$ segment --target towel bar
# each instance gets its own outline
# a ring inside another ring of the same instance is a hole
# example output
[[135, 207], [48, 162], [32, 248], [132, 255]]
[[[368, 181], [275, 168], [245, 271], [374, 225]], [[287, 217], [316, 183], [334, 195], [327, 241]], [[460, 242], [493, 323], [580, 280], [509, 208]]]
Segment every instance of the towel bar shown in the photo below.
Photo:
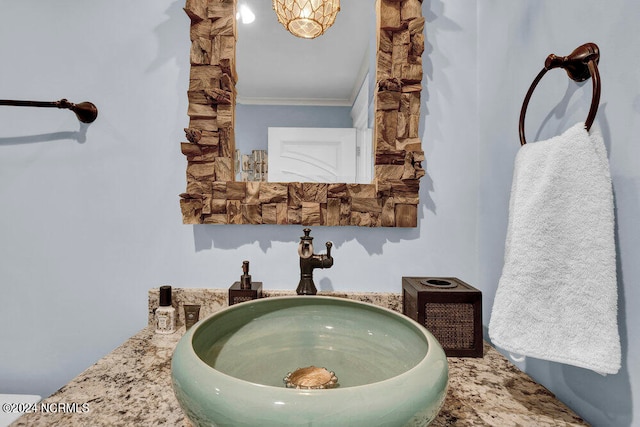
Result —
[[599, 104], [601, 88], [600, 87], [600, 77], [597, 65], [600, 57], [598, 46], [594, 43], [587, 43], [577, 48], [567, 56], [562, 57], [551, 54], [546, 58], [544, 67], [538, 74], [532, 83], [525, 97], [520, 114], [519, 125], [519, 133], [521, 146], [526, 144], [524, 124], [527, 106], [534, 90], [539, 82], [546, 73], [548, 71], [555, 68], [561, 68], [565, 70], [570, 78], [578, 83], [587, 80], [590, 76], [592, 79], [593, 95], [589, 113], [585, 123], [585, 127], [588, 131], [591, 127], [595, 118]]
[[69, 109], [75, 113], [79, 121], [86, 123], [92, 123], [97, 118], [98, 112], [97, 108], [92, 102], [82, 102], [78, 104], [71, 103], [66, 99], [62, 99], [54, 102], [44, 101], [32, 101], [10, 100], [0, 100], [0, 106], [14, 106], [37, 107], [43, 107], [65, 109]]

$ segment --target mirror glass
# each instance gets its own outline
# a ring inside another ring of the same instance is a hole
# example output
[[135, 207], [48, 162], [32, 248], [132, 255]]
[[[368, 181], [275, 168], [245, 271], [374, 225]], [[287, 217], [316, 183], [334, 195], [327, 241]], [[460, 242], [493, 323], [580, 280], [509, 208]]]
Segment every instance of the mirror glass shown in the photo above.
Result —
[[343, 182], [370, 183], [373, 175], [372, 166], [373, 90], [375, 85], [376, 21], [374, 0], [349, 0], [341, 2], [341, 9], [334, 24], [326, 33], [315, 39], [303, 39], [293, 36], [278, 22], [270, 0], [238, 0], [238, 11], [249, 8], [256, 19], [250, 23], [243, 23], [243, 16], [239, 17], [237, 29], [236, 68], [238, 76], [235, 123], [236, 159], [236, 180], [267, 180], [273, 182]]

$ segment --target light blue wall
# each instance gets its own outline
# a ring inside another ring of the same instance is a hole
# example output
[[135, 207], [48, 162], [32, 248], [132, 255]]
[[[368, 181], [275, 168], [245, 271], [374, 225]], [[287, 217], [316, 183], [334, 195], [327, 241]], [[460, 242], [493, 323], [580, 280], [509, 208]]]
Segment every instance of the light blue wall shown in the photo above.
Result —
[[[71, 112], [0, 107], [0, 299], [0, 392], [49, 394], [146, 325], [147, 290], [165, 283], [183, 287], [227, 287], [239, 277], [242, 260], [251, 259], [253, 279], [263, 281], [268, 289], [294, 289], [299, 276], [296, 249], [302, 226], [182, 226], [177, 195], [185, 190], [185, 160], [178, 147], [187, 124], [188, 24], [181, 0], [130, 1], [120, 0], [92, 2], [69, 0], [52, 3], [33, 0], [0, 0], [0, 54], [3, 61], [0, 98], [93, 101], [101, 110], [97, 122], [81, 127]], [[531, 360], [523, 367], [595, 426], [638, 426], [640, 378], [638, 292], [639, 272], [639, 145], [635, 143], [639, 112], [638, 5], [631, 1], [480, 0], [472, 6], [465, 0], [423, 0], [423, 11], [427, 20], [421, 130], [426, 157], [427, 176], [422, 179], [418, 229], [314, 228], [316, 242], [334, 240], [335, 267], [316, 272], [316, 283], [324, 290], [399, 291], [402, 275], [455, 275], [483, 290], [486, 324], [501, 268], [513, 159], [517, 150], [517, 118], [524, 93], [548, 52], [564, 53], [589, 40], [599, 44], [602, 51], [603, 96], [598, 119], [609, 147], [617, 210], [620, 289], [620, 320], [624, 356], [622, 373], [604, 378], [580, 369]], [[546, 119], [570, 86], [559, 70], [547, 77], [529, 106], [528, 135], [550, 136], [582, 117], [590, 92], [587, 85], [574, 92], [566, 114]]]
[[[602, 92], [596, 123], [601, 128], [609, 154], [615, 200], [617, 229], [619, 308], [619, 328], [622, 342], [623, 366], [619, 374], [603, 377], [590, 371], [529, 358], [521, 367], [592, 424], [602, 427], [640, 425], [640, 343], [640, 314], [636, 308], [640, 303], [640, 270], [638, 262], [640, 258], [640, 204], [640, 146], [637, 139], [640, 126], [640, 40], [636, 26], [640, 19], [640, 3], [629, 0], [603, 1], [591, 0], [539, 1], [482, 0], [477, 2], [478, 22], [478, 106], [479, 182], [478, 229], [479, 281], [487, 301], [492, 301], [501, 270], [507, 217], [507, 210], [514, 158], [519, 146], [517, 124], [524, 95], [549, 53], [565, 55], [584, 42], [595, 42], [601, 50], [600, 68]], [[533, 95], [527, 113], [526, 129], [529, 142], [554, 136], [587, 117], [591, 100], [591, 81], [576, 85], [562, 70], [553, 70], [546, 74]]]
[[[1, 296], [0, 327], [0, 393], [37, 393], [47, 396], [147, 324], [147, 290], [165, 284], [183, 287], [229, 287], [239, 276], [243, 259], [251, 260], [253, 280], [261, 280], [268, 289], [295, 289], [299, 278], [297, 246], [302, 226], [182, 226], [178, 195], [185, 190], [185, 159], [179, 149], [188, 122], [186, 93], [189, 75], [189, 22], [182, 9], [183, 0], [101, 1], [64, 0], [52, 3], [35, 0], [0, 0], [1, 98], [16, 99], [91, 101], [101, 110], [96, 123], [81, 127], [72, 113], [65, 111], [0, 107], [0, 272]], [[334, 241], [335, 267], [316, 272], [315, 279], [320, 289], [400, 292], [402, 275], [455, 275], [473, 284], [476, 280], [476, 156], [464, 154], [475, 151], [475, 104], [466, 102], [475, 89], [474, 81], [458, 82], [453, 76], [475, 69], [474, 55], [455, 56], [444, 67], [442, 54], [433, 59], [424, 83], [435, 85], [425, 96], [423, 126], [430, 171], [421, 188], [420, 227], [415, 229], [374, 229], [351, 227], [317, 227], [312, 230], [317, 242]], [[439, 43], [444, 52], [472, 50], [475, 43], [475, 15], [458, 6], [459, 21], [471, 31], [446, 37]], [[447, 89], [446, 106], [428, 107], [441, 103], [438, 87]], [[460, 126], [457, 113], [472, 118], [465, 126]]]

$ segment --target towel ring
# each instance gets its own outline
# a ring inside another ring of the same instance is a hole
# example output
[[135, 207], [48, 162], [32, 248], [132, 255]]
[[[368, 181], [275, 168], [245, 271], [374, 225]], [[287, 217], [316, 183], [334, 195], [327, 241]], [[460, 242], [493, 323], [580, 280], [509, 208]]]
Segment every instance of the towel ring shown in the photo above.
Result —
[[561, 68], [565, 70], [570, 78], [578, 83], [587, 80], [590, 76], [592, 79], [593, 95], [589, 113], [585, 123], [586, 131], [590, 130], [596, 115], [600, 98], [600, 77], [597, 65], [599, 62], [599, 47], [594, 43], [587, 43], [575, 49], [568, 56], [561, 57], [551, 54], [546, 58], [544, 68], [541, 70], [532, 83], [525, 97], [520, 114], [519, 125], [519, 134], [521, 146], [526, 144], [524, 125], [527, 106], [534, 90], [539, 82], [547, 71], [556, 68]]

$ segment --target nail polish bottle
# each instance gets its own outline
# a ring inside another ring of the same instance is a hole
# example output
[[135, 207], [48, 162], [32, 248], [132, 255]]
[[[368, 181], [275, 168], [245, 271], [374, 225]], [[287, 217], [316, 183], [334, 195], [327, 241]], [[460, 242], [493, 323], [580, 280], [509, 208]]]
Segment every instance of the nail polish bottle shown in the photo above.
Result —
[[171, 286], [166, 285], [160, 287], [160, 296], [159, 307], [155, 310], [156, 324], [156, 333], [163, 334], [171, 334], [175, 332], [176, 328], [176, 310], [171, 306], [172, 301]]

